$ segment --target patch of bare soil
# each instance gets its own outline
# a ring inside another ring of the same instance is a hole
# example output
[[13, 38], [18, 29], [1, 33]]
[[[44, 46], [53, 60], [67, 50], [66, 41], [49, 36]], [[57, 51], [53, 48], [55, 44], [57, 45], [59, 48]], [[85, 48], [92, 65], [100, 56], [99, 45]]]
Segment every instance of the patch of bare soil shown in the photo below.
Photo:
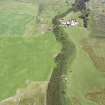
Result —
[[84, 50], [88, 53], [90, 57], [93, 61], [97, 68], [99, 68], [100, 71], [105, 72], [105, 40], [99, 39], [87, 39], [83, 41], [82, 40], [82, 45]]
[[99, 89], [101, 90], [97, 89], [93, 89], [95, 90], [91, 90], [91, 91], [87, 93], [86, 97], [87, 99], [92, 101], [98, 104], [99, 105], [105, 105], [105, 89]]
[[49, 83], [45, 82], [33, 82], [31, 83], [27, 86], [27, 87], [23, 89], [19, 89], [16, 94], [16, 96], [14, 96], [2, 101], [1, 103], [0, 101], [0, 105], [46, 105], [46, 96], [47, 84]]

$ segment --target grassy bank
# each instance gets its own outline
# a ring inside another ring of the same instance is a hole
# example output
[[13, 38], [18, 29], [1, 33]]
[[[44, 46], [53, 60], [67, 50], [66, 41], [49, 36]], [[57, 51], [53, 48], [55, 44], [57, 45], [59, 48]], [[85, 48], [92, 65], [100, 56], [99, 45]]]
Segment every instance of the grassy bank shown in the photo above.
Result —
[[68, 39], [68, 35], [64, 30], [63, 28], [59, 26], [59, 19], [65, 17], [68, 13], [72, 11], [72, 9], [68, 9], [68, 10], [61, 14], [56, 16], [55, 17], [53, 20], [53, 32], [55, 35], [57, 41], [61, 43], [62, 47], [61, 52], [56, 56], [55, 60], [56, 64], [56, 68], [53, 71], [51, 78], [49, 82], [47, 94], [47, 105], [69, 105], [70, 100], [67, 98], [66, 94], [67, 94], [65, 90], [66, 90], [66, 78], [68, 69], [68, 65], [70, 65], [75, 55], [75, 47], [72, 41], [73, 40]]

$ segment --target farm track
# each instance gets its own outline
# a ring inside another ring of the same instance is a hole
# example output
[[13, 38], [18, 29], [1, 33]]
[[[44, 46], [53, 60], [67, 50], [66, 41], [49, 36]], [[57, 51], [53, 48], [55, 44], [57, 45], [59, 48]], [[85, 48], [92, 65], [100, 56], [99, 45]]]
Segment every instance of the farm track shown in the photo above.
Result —
[[53, 32], [55, 36], [57, 41], [61, 43], [62, 47], [61, 51], [57, 56], [55, 59], [56, 65], [57, 65], [56, 68], [54, 68], [51, 78], [48, 85], [47, 96], [47, 105], [70, 105], [70, 99], [67, 98], [66, 93], [66, 81], [68, 80], [66, 80], [68, 69], [68, 65], [70, 65], [70, 64], [73, 60], [75, 58], [76, 50], [74, 43], [68, 38], [68, 34], [65, 32], [63, 28], [59, 26], [60, 22], [59, 24], [59, 19], [64, 17], [69, 13], [73, 10], [72, 9], [68, 9], [66, 12], [61, 14], [54, 17], [52, 21], [53, 25]]

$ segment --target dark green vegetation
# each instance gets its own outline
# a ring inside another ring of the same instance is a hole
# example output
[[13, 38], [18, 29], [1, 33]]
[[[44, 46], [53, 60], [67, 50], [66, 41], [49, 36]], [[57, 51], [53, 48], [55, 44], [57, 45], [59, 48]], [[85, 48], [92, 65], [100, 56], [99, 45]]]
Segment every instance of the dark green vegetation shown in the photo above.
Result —
[[80, 19], [81, 17], [83, 20], [83, 25], [86, 29], [88, 26], [88, 20], [89, 12], [89, 8], [87, 6], [87, 2], [88, 4], [89, 0], [75, 0], [75, 2], [72, 6], [73, 10], [76, 12], [80, 11], [81, 13]]
[[65, 89], [66, 91], [66, 79], [68, 67], [69, 63], [70, 64], [74, 57], [75, 53], [75, 47], [71, 40], [68, 39], [68, 35], [59, 25], [59, 21], [57, 21], [61, 18], [65, 17], [68, 13], [72, 11], [72, 9], [68, 9], [70, 10], [66, 10], [68, 11], [60, 15], [57, 15], [53, 20], [53, 31], [55, 35], [57, 41], [61, 43], [62, 47], [62, 49], [60, 53], [59, 53], [55, 59], [56, 65], [57, 63], [56, 67], [57, 66], [54, 70], [51, 77], [50, 82], [48, 86], [47, 101], [47, 105], [69, 105], [70, 100], [65, 96], [67, 95]]

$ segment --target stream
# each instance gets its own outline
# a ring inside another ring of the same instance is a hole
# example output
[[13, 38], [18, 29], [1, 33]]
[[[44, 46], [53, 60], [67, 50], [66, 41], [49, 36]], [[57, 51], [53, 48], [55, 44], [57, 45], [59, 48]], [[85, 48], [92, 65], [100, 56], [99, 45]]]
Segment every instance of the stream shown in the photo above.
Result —
[[86, 2], [90, 1], [88, 0], [75, 0], [74, 7], [73, 7], [69, 9], [63, 13], [54, 17], [52, 20], [53, 26], [53, 32], [55, 36], [57, 41], [61, 43], [62, 47], [61, 52], [57, 55], [55, 59], [56, 67], [57, 68], [54, 68], [53, 72], [50, 79], [48, 86], [47, 95], [47, 105], [70, 105], [70, 101], [69, 97], [67, 97], [66, 89], [67, 81], [67, 74], [69, 69], [68, 68], [68, 67], [71, 63], [75, 57], [76, 53], [76, 49], [74, 43], [70, 39], [68, 34], [64, 31], [63, 27], [60, 26], [60, 22], [59, 21], [60, 19], [65, 17], [68, 14], [73, 11], [73, 12], [80, 11], [81, 11], [83, 18], [84, 27], [87, 28], [87, 23], [88, 13], [84, 13], [87, 12]]
[[68, 64], [69, 66], [71, 61], [72, 63], [72, 61], [75, 56], [75, 46], [73, 42], [68, 38], [68, 34], [66, 33], [62, 27], [60, 27], [59, 19], [64, 17], [69, 13], [73, 10], [72, 9], [68, 9], [66, 12], [60, 15], [55, 16], [52, 21], [53, 25], [53, 32], [55, 36], [57, 41], [61, 43], [62, 47], [61, 52], [57, 55], [55, 59], [56, 67], [53, 71], [51, 78], [48, 85], [47, 96], [47, 105], [70, 105], [69, 99], [67, 98], [65, 88], [66, 90], [66, 84], [67, 80], [66, 80], [68, 68]]

